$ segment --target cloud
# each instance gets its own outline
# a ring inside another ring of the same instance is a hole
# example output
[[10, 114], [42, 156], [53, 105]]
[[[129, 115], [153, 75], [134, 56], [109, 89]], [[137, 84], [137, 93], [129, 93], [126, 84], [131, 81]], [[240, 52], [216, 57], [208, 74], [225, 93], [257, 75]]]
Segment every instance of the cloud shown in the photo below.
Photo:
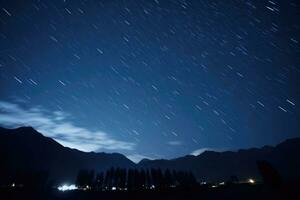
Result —
[[147, 156], [139, 154], [133, 154], [125, 156], [132, 161], [136, 163], [140, 162], [142, 159], [148, 159], [152, 160], [156, 158], [148, 156]]
[[195, 150], [189, 154], [196, 156], [197, 156], [201, 154], [206, 151], [212, 151], [215, 149], [207, 148], [202, 148]]
[[170, 145], [174, 146], [178, 146], [182, 145], [182, 142], [180, 141], [168, 141], [167, 143]]
[[57, 141], [61, 144], [65, 146], [78, 149], [87, 152], [92, 151], [96, 151], [100, 149], [107, 150], [134, 150], [135, 146], [134, 143], [117, 140], [113, 138], [106, 133], [101, 131], [93, 131], [86, 128], [80, 127], [75, 125], [68, 120], [68, 114], [60, 111], [56, 111], [50, 112], [46, 110], [41, 107], [35, 107], [26, 109], [22, 107], [17, 104], [3, 101], [0, 101], [0, 124], [4, 126], [13, 128], [23, 126], [31, 126], [35, 128], [35, 129], [49, 137], [51, 137]]

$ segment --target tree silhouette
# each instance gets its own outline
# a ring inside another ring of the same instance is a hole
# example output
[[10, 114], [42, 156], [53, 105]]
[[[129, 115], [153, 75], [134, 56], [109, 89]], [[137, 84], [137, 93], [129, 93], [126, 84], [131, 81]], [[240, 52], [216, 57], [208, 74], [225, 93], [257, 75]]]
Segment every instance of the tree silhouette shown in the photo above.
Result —
[[136, 169], [135, 168], [134, 173], [133, 177], [134, 175], [133, 181], [134, 179], [134, 189], [136, 190], [140, 190], [142, 188], [141, 184], [142, 184], [141, 180], [141, 176], [140, 172]]
[[95, 174], [94, 170], [80, 170], [78, 173], [76, 180], [76, 185], [77, 185], [81, 187], [92, 186], [94, 184], [94, 180]]
[[145, 182], [145, 186], [146, 188], [150, 188], [152, 185], [152, 181], [149, 169], [147, 169], [146, 172]]
[[165, 183], [164, 187], [171, 187], [173, 184], [174, 186], [173, 179], [172, 175], [169, 169], [168, 168], [165, 172], [164, 177], [164, 183]]
[[134, 170], [130, 169], [128, 170], [127, 185], [128, 190], [134, 190], [135, 183], [134, 182]]
[[126, 185], [126, 180], [127, 176], [126, 178], [127, 172], [127, 170], [125, 169], [121, 169], [120, 174], [120, 188], [125, 189]]
[[95, 177], [95, 172], [92, 170], [79, 170], [76, 181], [76, 185], [83, 188], [90, 185], [93, 189], [100, 190], [112, 190], [113, 187], [119, 190], [127, 189], [132, 191], [135, 190], [143, 190], [152, 188], [153, 185], [155, 189], [160, 190], [167, 189], [175, 187], [183, 187], [185, 188], [192, 187], [198, 184], [192, 172], [177, 171], [173, 170], [172, 172], [167, 168], [164, 172], [160, 169], [128, 169], [116, 168], [116, 169], [112, 167], [104, 172], [98, 173]]
[[96, 181], [94, 185], [97, 190], [102, 190], [103, 189], [104, 179], [104, 174], [105, 173], [101, 172], [97, 174], [96, 177]]
[[115, 188], [115, 182], [114, 184], [115, 178], [115, 170], [113, 167], [109, 169], [106, 173], [104, 181], [105, 187], [106, 188], [110, 190], [111, 188], [112, 190], [113, 185]]
[[230, 175], [229, 181], [228, 179], [227, 184], [237, 184], [239, 181], [238, 177], [236, 175], [232, 175], [231, 177]]
[[257, 166], [260, 173], [262, 177], [264, 183], [269, 186], [274, 187], [279, 187], [282, 183], [282, 179], [279, 173], [271, 164], [266, 161], [257, 161]]
[[145, 189], [146, 183], [146, 173], [144, 169], [143, 168], [140, 172], [139, 177], [139, 184], [138, 182], [139, 186], [138, 188], [141, 189]]

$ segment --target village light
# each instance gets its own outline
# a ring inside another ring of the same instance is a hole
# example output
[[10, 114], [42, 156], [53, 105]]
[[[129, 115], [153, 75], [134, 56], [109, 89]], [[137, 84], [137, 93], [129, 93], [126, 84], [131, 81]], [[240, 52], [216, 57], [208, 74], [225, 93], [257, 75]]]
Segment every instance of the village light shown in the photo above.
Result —
[[151, 189], [155, 189], [155, 185], [151, 185], [150, 188]]
[[66, 191], [75, 190], [79, 188], [77, 187], [73, 184], [71, 185], [63, 185], [58, 187], [59, 192], [60, 191], [64, 191], [62, 192]]
[[250, 178], [248, 181], [250, 184], [254, 184], [255, 182], [255, 180]]

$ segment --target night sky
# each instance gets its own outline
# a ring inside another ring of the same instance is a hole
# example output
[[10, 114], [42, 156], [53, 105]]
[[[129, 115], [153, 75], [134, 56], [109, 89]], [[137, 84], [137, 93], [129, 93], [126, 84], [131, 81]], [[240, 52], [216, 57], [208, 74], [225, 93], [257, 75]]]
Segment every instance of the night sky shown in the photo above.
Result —
[[32, 126], [66, 146], [86, 151], [113, 152], [123, 153], [134, 161], [144, 158], [173, 158], [189, 154], [196, 154], [208, 149], [219, 151], [262, 146], [267, 144], [274, 145], [287, 138], [300, 137], [300, 1], [293, 0], [128, 0], [0, 0], [0, 125], [6, 127]]

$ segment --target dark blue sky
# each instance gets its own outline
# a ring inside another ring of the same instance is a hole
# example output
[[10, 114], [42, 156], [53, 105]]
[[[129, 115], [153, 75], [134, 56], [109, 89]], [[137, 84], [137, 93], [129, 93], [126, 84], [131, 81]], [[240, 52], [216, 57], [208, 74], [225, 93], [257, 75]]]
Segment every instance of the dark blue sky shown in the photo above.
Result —
[[204, 149], [224, 150], [259, 146], [278, 143], [287, 138], [300, 136], [300, 88], [300, 5], [298, 0], [227, 0], [143, 0], [118, 1], [110, 0], [35, 0], [24, 1], [0, 0], [0, 125], [7, 127], [15, 127], [23, 125], [30, 125], [65, 145], [87, 151], [121, 152], [135, 160], [145, 157], [154, 158], [171, 158], [192, 153], [200, 152]]

